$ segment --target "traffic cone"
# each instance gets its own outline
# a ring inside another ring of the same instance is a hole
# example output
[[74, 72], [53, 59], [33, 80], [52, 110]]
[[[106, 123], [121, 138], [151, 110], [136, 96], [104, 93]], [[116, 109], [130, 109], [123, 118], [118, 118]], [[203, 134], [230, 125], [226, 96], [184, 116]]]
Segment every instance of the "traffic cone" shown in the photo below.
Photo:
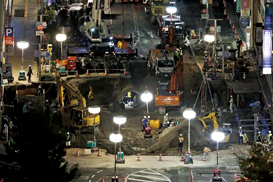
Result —
[[124, 174], [123, 178], [123, 182], [126, 182], [126, 176]]
[[236, 25], [232, 24], [232, 30], [235, 30], [235, 26]]
[[183, 162], [184, 162], [184, 155], [182, 153], [180, 161]]
[[246, 75], [244, 71], [243, 76], [244, 81], [246, 79]]
[[203, 161], [205, 162], [206, 161], [205, 152], [203, 155]]
[[86, 75], [89, 76], [90, 74], [89, 75], [89, 70], [87, 68], [86, 73]]
[[124, 76], [128, 75], [127, 74], [126, 69], [124, 69]]
[[37, 72], [36, 78], [40, 77], [39, 76], [39, 73]]
[[104, 182], [104, 178], [102, 176], [101, 181], [102, 182]]
[[101, 157], [102, 157], [101, 150], [100, 148], [98, 151], [98, 155], [96, 156]]
[[75, 157], [79, 157], [80, 156], [79, 153], [79, 148], [78, 150], [77, 148]]
[[218, 150], [217, 156], [218, 154], [218, 158], [220, 158], [220, 152]]
[[234, 154], [234, 150], [232, 146], [231, 149], [231, 154]]
[[190, 176], [190, 182], [194, 182], [193, 179], [194, 178], [192, 170], [191, 169]]
[[162, 155], [160, 153], [159, 160], [160, 161], [162, 161]]
[[227, 14], [227, 20], [230, 20], [230, 18]]
[[107, 76], [108, 76], [107, 69], [105, 69], [105, 71], [104, 75]]
[[140, 158], [140, 154], [138, 153], [137, 157], [137, 161], [141, 161]]
[[78, 78], [79, 77], [78, 70], [76, 70], [76, 76], [74, 77]]
[[235, 172], [234, 178], [233, 176], [234, 179], [238, 179], [237, 169]]

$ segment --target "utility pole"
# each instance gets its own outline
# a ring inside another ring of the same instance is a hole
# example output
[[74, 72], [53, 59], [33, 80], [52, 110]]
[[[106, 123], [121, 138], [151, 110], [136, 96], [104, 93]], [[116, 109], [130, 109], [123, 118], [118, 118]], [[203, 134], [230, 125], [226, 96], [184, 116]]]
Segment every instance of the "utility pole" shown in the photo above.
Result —
[[2, 67], [3, 63], [3, 58], [4, 50], [3, 43], [4, 21], [4, 15], [5, 17], [4, 10], [4, 1], [2, 0], [0, 0], [0, 66], [1, 84], [0, 82], [2, 93], [1, 91], [0, 106], [0, 132], [2, 132], [2, 121], [3, 107], [2, 109], [3, 103], [3, 97], [4, 87], [2, 87], [3, 79], [3, 71]]

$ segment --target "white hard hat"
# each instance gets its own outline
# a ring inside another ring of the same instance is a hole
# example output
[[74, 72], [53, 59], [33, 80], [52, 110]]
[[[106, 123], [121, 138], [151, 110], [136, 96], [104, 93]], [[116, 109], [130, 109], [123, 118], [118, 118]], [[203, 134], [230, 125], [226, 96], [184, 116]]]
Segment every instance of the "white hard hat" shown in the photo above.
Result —
[[233, 97], [231, 94], [230, 97]]
[[69, 132], [66, 133], [69, 134]]
[[271, 134], [271, 131], [269, 131], [269, 134]]
[[168, 115], [168, 113], [165, 114]]
[[259, 130], [258, 134], [262, 133], [260, 132]]
[[146, 118], [146, 116], [143, 117]]
[[31, 65], [28, 66], [31, 67]]
[[181, 137], [183, 134], [180, 134]]
[[209, 52], [205, 51], [204, 50], [204, 54], [207, 54]]

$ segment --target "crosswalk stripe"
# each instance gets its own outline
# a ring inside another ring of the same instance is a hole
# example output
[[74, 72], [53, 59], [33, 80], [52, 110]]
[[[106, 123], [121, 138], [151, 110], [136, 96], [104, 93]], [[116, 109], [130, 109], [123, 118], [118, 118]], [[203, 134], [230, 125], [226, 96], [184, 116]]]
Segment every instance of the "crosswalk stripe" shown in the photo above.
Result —
[[144, 182], [153, 182], [155, 181], [142, 180], [134, 178], [128, 178], [127, 180], [139, 181]]
[[[155, 172], [153, 170], [152, 172], [146, 171], [140, 171], [137, 173], [142, 173], [151, 174], [155, 174]], [[156, 175], [161, 175], [162, 176], [159, 172], [159, 174], [156, 173]]]
[[167, 181], [164, 179], [161, 178], [163, 177], [157, 177], [149, 175], [145, 176], [136, 174], [132, 174], [131, 176], [144, 178], [157, 180], [162, 181]]

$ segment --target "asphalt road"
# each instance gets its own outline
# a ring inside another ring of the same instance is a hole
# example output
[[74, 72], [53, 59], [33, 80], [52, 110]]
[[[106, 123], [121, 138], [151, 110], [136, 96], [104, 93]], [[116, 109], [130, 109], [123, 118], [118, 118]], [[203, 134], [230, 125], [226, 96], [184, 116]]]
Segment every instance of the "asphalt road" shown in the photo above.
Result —
[[[211, 179], [213, 172], [213, 168], [205, 168], [191, 169], [189, 165], [189, 168], [185, 167], [168, 169], [164, 168], [160, 169], [152, 169], [154, 168], [149, 169], [143, 168], [144, 169], [134, 168], [121, 168], [117, 167], [116, 175], [119, 176], [119, 181], [123, 181], [123, 177], [125, 176], [127, 182], [137, 182], [135, 181], [144, 182], [155, 182], [153, 181], [162, 182], [181, 182], [190, 181], [190, 174], [191, 170], [194, 177], [194, 182], [207, 182]], [[76, 182], [96, 182], [100, 181], [102, 177], [107, 182], [111, 181], [111, 178], [114, 174], [114, 168], [113, 167], [109, 168], [85, 168], [81, 169], [81, 177], [76, 180]], [[229, 171], [225, 168], [221, 168], [222, 173], [222, 177], [227, 181], [232, 181], [235, 174], [233, 171]], [[123, 164], [117, 164], [118, 166]]]

